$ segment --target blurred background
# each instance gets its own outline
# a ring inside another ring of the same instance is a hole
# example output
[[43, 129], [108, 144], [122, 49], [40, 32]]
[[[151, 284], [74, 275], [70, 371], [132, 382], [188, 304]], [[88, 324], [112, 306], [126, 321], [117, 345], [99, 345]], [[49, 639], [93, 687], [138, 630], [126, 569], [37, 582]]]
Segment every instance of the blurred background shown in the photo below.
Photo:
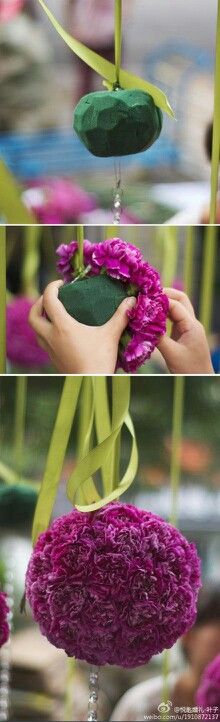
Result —
[[[0, 476], [0, 580], [4, 588], [7, 571], [11, 572], [13, 583], [11, 593], [14, 600], [14, 616], [11, 652], [12, 676], [12, 703], [10, 720], [87, 720], [86, 714], [88, 699], [88, 667], [80, 663], [75, 669], [68, 667], [64, 653], [55, 649], [41, 637], [36, 625], [32, 623], [28, 610], [26, 616], [20, 614], [19, 607], [24, 588], [24, 576], [31, 550], [30, 533], [38, 486], [41, 479], [64, 380], [56, 377], [40, 377], [24, 378], [6, 377], [0, 379], [0, 433], [1, 443]], [[212, 589], [218, 590], [213, 614], [219, 630], [220, 548], [219, 523], [220, 517], [220, 379], [216, 377], [190, 377], [185, 379], [184, 415], [180, 458], [181, 478], [178, 505], [178, 525], [185, 536], [196, 544], [202, 563], [203, 593], [210, 594]], [[174, 384], [174, 378], [162, 378], [136, 377], [131, 380], [131, 412], [135, 426], [139, 451], [139, 470], [135, 481], [124, 499], [168, 519], [171, 507], [170, 472], [170, 459], [172, 443], [172, 415]], [[144, 719], [134, 716], [114, 716], [113, 709], [125, 692], [139, 681], [151, 686], [161, 675], [162, 659], [161, 654], [153, 659], [148, 666], [128, 671], [115, 668], [101, 669], [99, 719], [106, 720], [113, 714], [113, 719]], [[72, 508], [65, 495], [65, 484], [76, 461], [76, 448], [80, 405], [79, 405], [67, 452], [53, 516], [59, 516]], [[179, 641], [172, 650], [170, 660], [171, 674], [182, 675], [187, 664], [182, 645]], [[129, 456], [129, 442], [125, 432], [122, 445], [122, 464]], [[201, 650], [200, 655], [212, 655], [209, 641]], [[219, 636], [215, 634], [215, 647], [219, 643]], [[67, 702], [72, 715], [67, 717]], [[200, 641], [197, 633], [198, 651]], [[214, 653], [220, 652], [218, 645]], [[21, 409], [21, 396], [24, 402]]]
[[[187, 292], [192, 301], [197, 315], [204, 325], [208, 336], [215, 373], [220, 372], [220, 317], [219, 313], [220, 301], [220, 242], [218, 228], [209, 230], [203, 226], [198, 228], [174, 227], [165, 226], [161, 228], [137, 226], [120, 226], [120, 237], [140, 248], [145, 259], [159, 270], [163, 286], [173, 286]], [[54, 372], [46, 359], [41, 360], [31, 337], [27, 317], [33, 300], [46, 286], [48, 282], [57, 278], [56, 267], [56, 249], [60, 243], [67, 243], [76, 238], [76, 227], [53, 226], [28, 228], [17, 226], [6, 228], [7, 266], [7, 309], [8, 335], [7, 354], [8, 360], [7, 369], [8, 373], [23, 371], [30, 373], [43, 373]], [[84, 237], [93, 242], [103, 241], [107, 237], [117, 236], [115, 227], [98, 227], [84, 225]], [[139, 373], [167, 373], [161, 354], [156, 350], [149, 361], [139, 369]], [[33, 352], [30, 359], [28, 351], [33, 345]]]
[[[162, 223], [175, 217], [177, 222], [208, 222], [210, 165], [209, 156], [210, 137], [206, 133], [212, 120], [213, 104], [213, 82], [217, 9], [217, 0], [210, 0], [208, 7], [205, 0], [192, 0], [187, 4], [182, 0], [177, 3], [171, 0], [166, 7], [163, 1], [126, 0], [123, 4], [123, 66], [154, 83], [166, 92], [175, 113], [176, 122], [164, 114], [164, 125], [160, 138], [149, 151], [122, 159], [121, 164], [124, 214], [121, 222]], [[48, 180], [67, 178], [76, 186], [94, 194], [95, 205], [90, 209], [88, 222], [101, 223], [112, 217], [113, 191], [115, 186], [114, 159], [98, 159], [89, 154], [72, 130], [73, 110], [79, 98], [88, 91], [102, 88], [102, 80], [89, 72], [67, 47], [54, 30], [37, 0], [21, 0], [14, 4], [16, 14], [2, 12], [0, 31], [0, 156], [19, 183], [19, 192], [23, 204], [30, 209], [38, 222], [37, 198], [48, 193]], [[102, 3], [97, 0], [93, 30], [88, 24], [91, 0], [48, 0], [48, 5], [57, 18], [69, 31], [105, 57], [113, 60], [113, 0], [109, 0], [108, 23], [103, 20]], [[18, 222], [12, 201], [10, 209], [0, 208], [0, 216], [9, 222]], [[82, 213], [79, 203], [78, 216]]]

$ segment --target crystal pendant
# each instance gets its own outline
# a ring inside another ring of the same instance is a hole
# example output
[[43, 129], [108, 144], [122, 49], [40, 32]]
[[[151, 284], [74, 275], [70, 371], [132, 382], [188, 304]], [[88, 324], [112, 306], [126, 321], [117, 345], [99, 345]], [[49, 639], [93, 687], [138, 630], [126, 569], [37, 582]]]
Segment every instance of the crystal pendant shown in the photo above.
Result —
[[88, 713], [87, 722], [97, 722], [98, 718], [97, 713], [98, 715], [98, 695], [99, 673], [99, 668], [93, 665], [90, 667], [89, 680], [89, 696], [88, 709]]
[[115, 188], [113, 192], [113, 209], [114, 225], [118, 225], [120, 224], [122, 209], [122, 198], [123, 194], [121, 186], [121, 169], [120, 162], [117, 167], [116, 162], [114, 166], [115, 176]]

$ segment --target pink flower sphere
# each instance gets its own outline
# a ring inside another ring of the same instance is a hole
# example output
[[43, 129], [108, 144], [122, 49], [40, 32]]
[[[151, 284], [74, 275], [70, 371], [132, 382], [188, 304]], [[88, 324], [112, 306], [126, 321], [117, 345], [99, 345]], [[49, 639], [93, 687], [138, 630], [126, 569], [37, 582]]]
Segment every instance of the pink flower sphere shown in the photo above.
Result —
[[[32, 183], [25, 195], [29, 206], [35, 214], [39, 223], [48, 224], [57, 224], [74, 222], [79, 218], [81, 214], [89, 212], [96, 208], [97, 203], [94, 195], [90, 194], [70, 179], [66, 178], [56, 178], [47, 178], [39, 179]], [[30, 202], [30, 190], [32, 191]]]
[[26, 577], [26, 593], [35, 619], [39, 624], [41, 631], [55, 647], [64, 649], [68, 656], [83, 660], [96, 665], [115, 664], [129, 668], [145, 664], [152, 656], [173, 645], [180, 636], [193, 625], [196, 614], [196, 604], [200, 581], [200, 564], [195, 547], [186, 540], [179, 531], [158, 516], [130, 505], [114, 502], [95, 512], [83, 513], [76, 510], [55, 520], [50, 529], [40, 535], [30, 559]]
[[49, 364], [49, 358], [45, 351], [39, 347], [35, 333], [32, 329], [28, 321], [29, 313], [34, 301], [25, 297], [18, 297], [12, 300], [7, 306], [6, 316], [7, 338], [7, 358], [14, 364], [29, 368], [40, 367]]
[[[157, 345], [160, 337], [165, 333], [169, 305], [167, 296], [162, 290], [159, 273], [149, 263], [145, 261], [140, 250], [135, 246], [119, 238], [113, 238], [100, 243], [91, 244], [88, 240], [84, 241], [84, 264], [90, 267], [90, 275], [96, 275], [104, 272], [112, 278], [126, 284], [128, 295], [136, 295], [137, 299], [136, 304], [127, 314], [129, 320], [128, 325], [120, 343], [117, 364], [121, 368], [128, 373], [135, 373], [139, 367], [149, 358]], [[78, 249], [78, 243], [74, 240], [69, 244], [61, 244], [57, 250], [58, 259], [57, 268], [65, 282], [70, 282], [74, 276], [74, 257]]]
[[3, 645], [8, 640], [9, 634], [9, 626], [7, 617], [9, 610], [6, 600], [6, 595], [0, 591], [0, 649]]
[[200, 706], [204, 708], [211, 707], [217, 707], [220, 714], [220, 655], [219, 653], [205, 669], [203, 673], [199, 687], [196, 694], [196, 703]]

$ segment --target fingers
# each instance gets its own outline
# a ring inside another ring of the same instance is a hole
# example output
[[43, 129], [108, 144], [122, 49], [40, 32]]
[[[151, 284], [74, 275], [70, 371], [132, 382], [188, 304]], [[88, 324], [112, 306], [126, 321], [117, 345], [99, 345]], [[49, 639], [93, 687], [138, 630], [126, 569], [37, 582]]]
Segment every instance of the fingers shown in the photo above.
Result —
[[130, 310], [135, 306], [136, 302], [136, 297], [129, 297], [124, 299], [111, 319], [105, 324], [105, 328], [108, 329], [109, 333], [113, 333], [116, 338], [119, 339], [126, 327], [128, 323], [129, 319], [127, 314], [129, 310]]
[[43, 307], [49, 319], [53, 322], [65, 314], [67, 314], [62, 303], [58, 298], [58, 294], [59, 288], [63, 285], [63, 281], [59, 280], [50, 283], [46, 288], [43, 295]]
[[29, 316], [29, 322], [31, 326], [37, 335], [44, 337], [50, 327], [50, 322], [42, 315], [44, 310], [43, 303], [43, 296], [41, 296], [33, 305], [30, 311]]
[[172, 322], [176, 325], [178, 332], [182, 334], [190, 330], [192, 326], [195, 319], [194, 313], [192, 314], [190, 309], [180, 301], [169, 298], [169, 317]]
[[167, 287], [163, 289], [165, 293], [168, 297], [170, 299], [178, 301], [190, 312], [192, 316], [195, 316], [194, 309], [188, 296], [183, 292], [177, 289], [171, 288], [167, 288]]

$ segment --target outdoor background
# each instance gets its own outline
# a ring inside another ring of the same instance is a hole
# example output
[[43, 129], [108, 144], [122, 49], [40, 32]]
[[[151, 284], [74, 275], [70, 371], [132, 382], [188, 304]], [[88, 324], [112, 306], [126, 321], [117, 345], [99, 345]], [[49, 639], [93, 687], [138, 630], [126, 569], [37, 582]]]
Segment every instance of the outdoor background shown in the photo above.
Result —
[[[181, 449], [181, 482], [179, 494], [179, 527], [187, 538], [195, 542], [202, 561], [203, 585], [220, 582], [220, 538], [219, 534], [220, 468], [220, 379], [211, 377], [203, 378], [194, 377], [185, 379], [185, 395], [183, 433]], [[36, 625], [32, 625], [30, 616], [20, 616], [19, 605], [24, 589], [24, 576], [31, 549], [31, 513], [27, 514], [18, 528], [18, 502], [15, 515], [12, 507], [10, 528], [1, 522], [0, 543], [0, 559], [1, 581], [4, 582], [5, 565], [13, 560], [15, 595], [14, 637], [12, 647], [12, 684], [13, 720], [31, 720], [42, 718], [42, 720], [63, 719], [63, 698], [66, 679], [66, 668], [65, 655], [52, 647], [41, 637]], [[172, 425], [172, 411], [174, 379], [161, 377], [159, 385], [156, 378], [141, 377], [132, 379], [131, 388], [131, 412], [135, 426], [139, 451], [139, 468], [137, 477], [125, 498], [138, 506], [153, 511], [168, 520], [171, 506], [170, 485], [170, 460]], [[24, 435], [20, 435], [16, 421], [16, 402], [19, 379], [3, 377], [0, 381], [0, 433], [1, 441], [0, 474], [5, 477], [5, 469], [18, 474], [21, 480], [25, 477], [39, 482], [42, 475], [64, 379], [57, 378], [29, 377], [27, 381], [27, 404], [25, 418]], [[100, 685], [104, 695], [103, 702], [107, 707], [109, 715], [118, 698], [137, 681], [144, 680], [160, 672], [162, 659], [159, 655], [147, 666], [129, 672], [110, 668], [102, 670]], [[71, 719], [85, 719], [85, 711], [88, 698], [87, 665], [80, 665], [77, 669], [70, 688], [75, 712]], [[55, 508], [55, 516], [69, 511], [71, 507], [65, 496], [65, 484], [74, 465], [78, 423], [77, 418], [71, 436]], [[171, 652], [171, 668], [180, 669], [184, 664], [178, 643]], [[122, 462], [128, 458], [128, 440], [125, 434], [122, 449]], [[81, 708], [79, 700], [81, 694]]]
[[[209, 197], [210, 166], [205, 150], [205, 133], [212, 118], [213, 104], [213, 82], [217, 0], [186, 3], [182, 0], [177, 3], [172, 0], [166, 5], [163, 0], [124, 0], [123, 63], [125, 67], [160, 86], [168, 95], [176, 116], [176, 121], [164, 116], [164, 126], [159, 141], [147, 152], [122, 159], [123, 205], [126, 213], [132, 217], [134, 222], [163, 222], [180, 212], [183, 222], [206, 222]], [[33, 189], [34, 182], [40, 179], [42, 189], [46, 176], [68, 176], [79, 185], [95, 193], [96, 205], [88, 222], [105, 222], [107, 212], [111, 212], [114, 182], [114, 160], [96, 159], [88, 153], [72, 131], [73, 109], [78, 99], [81, 73], [79, 63], [56, 33], [36, 0], [27, 0], [23, 13], [0, 27], [0, 56], [2, 69], [0, 75], [0, 154], [22, 185]], [[68, 24], [67, 3], [62, 0], [48, 0], [48, 6], [64, 26], [74, 35], [74, 28]], [[24, 201], [36, 213], [34, 191]], [[102, 81], [97, 76], [94, 80], [94, 88], [102, 88]], [[79, 206], [78, 217], [82, 214]]]

